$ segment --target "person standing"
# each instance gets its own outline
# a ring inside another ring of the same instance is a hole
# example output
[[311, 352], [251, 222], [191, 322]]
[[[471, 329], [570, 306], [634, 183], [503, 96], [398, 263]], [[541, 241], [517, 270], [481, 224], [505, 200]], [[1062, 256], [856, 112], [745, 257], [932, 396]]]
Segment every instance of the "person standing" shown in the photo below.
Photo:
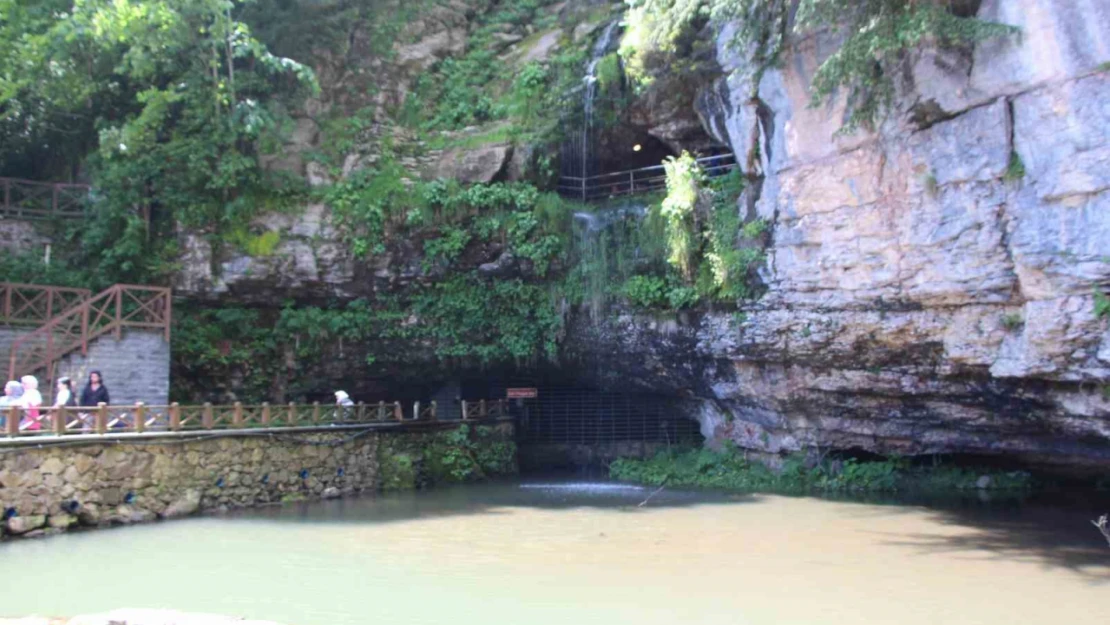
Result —
[[6, 428], [7, 409], [14, 406], [20, 408], [23, 392], [23, 386], [17, 381], [12, 380], [6, 383], [4, 389], [4, 395], [0, 397], [0, 430]]
[[38, 389], [38, 381], [36, 377], [28, 375], [22, 377], [20, 381], [24, 391], [22, 398], [21, 405], [24, 410], [24, 416], [21, 425], [21, 429], [33, 431], [41, 430], [42, 426], [40, 419], [40, 411], [43, 401], [42, 396]]
[[69, 377], [64, 376], [58, 379], [53, 408], [76, 406], [76, 399], [73, 392], [71, 381]]
[[352, 409], [355, 404], [345, 391], [340, 390], [335, 392], [336, 402], [337, 408], [336, 415], [337, 421], [344, 422], [350, 420], [352, 416]]
[[[104, 384], [101, 372], [97, 370], [92, 370], [89, 374], [87, 383], [81, 393], [79, 406], [85, 408], [92, 408], [96, 407], [101, 403], [108, 405], [110, 404], [109, 392], [107, 388]], [[83, 431], [90, 431], [94, 425], [94, 414], [86, 411], [78, 414], [83, 424]]]
[[80, 407], [95, 407], [102, 403], [109, 405], [110, 401], [108, 390], [104, 384], [101, 373], [97, 370], [94, 370], [89, 373], [88, 381], [81, 394], [80, 399]]

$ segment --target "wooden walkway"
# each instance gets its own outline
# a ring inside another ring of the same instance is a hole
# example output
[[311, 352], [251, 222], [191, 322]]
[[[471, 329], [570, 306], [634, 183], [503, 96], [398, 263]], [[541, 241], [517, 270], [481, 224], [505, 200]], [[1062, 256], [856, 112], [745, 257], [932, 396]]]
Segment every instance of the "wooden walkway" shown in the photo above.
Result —
[[506, 400], [475, 401], [461, 401], [462, 420], [438, 421], [436, 402], [414, 402], [409, 409], [400, 402], [359, 403], [351, 406], [312, 404], [246, 405], [239, 403], [228, 405], [189, 405], [147, 406], [139, 402], [133, 406], [99, 406], [55, 409], [41, 408], [38, 418], [27, 417], [22, 409], [13, 407], [3, 411], [4, 426], [0, 436], [0, 446], [41, 442], [48, 440], [93, 440], [111, 438], [173, 437], [183, 435], [315, 431], [343, 428], [384, 428], [413, 425], [448, 424], [501, 420], [510, 417]]

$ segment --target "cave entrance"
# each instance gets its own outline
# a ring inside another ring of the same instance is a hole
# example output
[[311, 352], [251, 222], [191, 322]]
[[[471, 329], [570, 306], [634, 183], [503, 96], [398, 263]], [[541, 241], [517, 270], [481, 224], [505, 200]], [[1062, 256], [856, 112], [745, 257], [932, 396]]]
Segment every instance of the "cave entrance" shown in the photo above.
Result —
[[649, 394], [616, 393], [592, 389], [568, 387], [541, 387], [535, 399], [513, 400], [511, 410], [517, 420], [517, 436], [521, 472], [545, 472], [604, 468], [613, 460], [622, 457], [647, 458], [665, 449], [699, 446], [704, 442], [699, 423], [688, 415], [680, 401], [672, 397]]
[[486, 375], [452, 383], [452, 392], [466, 400], [505, 398], [509, 388], [536, 388], [536, 398], [508, 400], [508, 410], [516, 423], [518, 455], [521, 472], [546, 473], [603, 469], [613, 460], [620, 457], [648, 458], [663, 449], [699, 446], [704, 443], [700, 424], [692, 413], [689, 403], [673, 395], [632, 392], [617, 392], [585, 385], [568, 372], [549, 372], [535, 375]]

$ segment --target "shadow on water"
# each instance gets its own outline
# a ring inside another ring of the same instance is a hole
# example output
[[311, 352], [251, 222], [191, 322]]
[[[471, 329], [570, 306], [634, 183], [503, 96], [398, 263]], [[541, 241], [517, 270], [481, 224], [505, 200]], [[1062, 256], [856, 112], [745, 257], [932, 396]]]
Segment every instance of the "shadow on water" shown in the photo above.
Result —
[[1048, 568], [1064, 569], [1083, 576], [1093, 583], [1110, 583], [1110, 547], [1090, 521], [1110, 510], [1110, 499], [1102, 493], [1055, 493], [1034, 495], [1025, 500], [1015, 498], [999, 500], [972, 498], [927, 502], [922, 505], [931, 521], [939, 526], [938, 531], [911, 531], [901, 534], [883, 536], [883, 541], [888, 544], [912, 548], [922, 555], [949, 554], [958, 557], [960, 553], [984, 552], [992, 559], [1036, 564]]
[[[865, 528], [868, 516], [913, 515], [905, 533], [874, 532], [881, 543], [910, 548], [923, 555], [947, 554], [957, 558], [964, 552], [971, 557], [1033, 563], [1050, 568], [1065, 569], [1087, 577], [1092, 583], [1110, 583], [1110, 548], [1090, 522], [1105, 510], [1110, 513], [1110, 498], [1101, 493], [1058, 493], [1016, 497], [974, 492], [965, 496], [875, 496], [829, 497], [829, 501], [858, 504]], [[419, 521], [465, 515], [508, 515], [510, 507], [561, 510], [584, 508], [610, 509], [633, 515], [669, 508], [706, 506], [706, 514], [713, 514], [713, 506], [764, 503], [766, 498], [760, 494], [715, 492], [672, 488], [658, 489], [603, 481], [530, 480], [508, 481], [308, 503], [300, 503], [228, 513], [225, 518], [233, 520], [328, 524], [375, 524]], [[930, 529], [922, 532], [921, 513], [926, 515]]]

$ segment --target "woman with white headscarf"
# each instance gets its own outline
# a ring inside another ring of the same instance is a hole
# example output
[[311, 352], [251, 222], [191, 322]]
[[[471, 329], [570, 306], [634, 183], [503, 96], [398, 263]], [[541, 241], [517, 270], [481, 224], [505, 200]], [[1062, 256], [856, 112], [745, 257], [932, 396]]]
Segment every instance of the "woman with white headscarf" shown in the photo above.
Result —
[[20, 407], [22, 399], [23, 391], [22, 385], [17, 381], [12, 380], [7, 382], [4, 387], [4, 395], [0, 397], [0, 429], [6, 428], [6, 418], [9, 411], [8, 409], [12, 407]]
[[24, 409], [24, 418], [20, 428], [35, 431], [42, 428], [39, 411], [43, 401], [42, 396], [38, 389], [38, 382], [36, 377], [29, 375], [22, 377], [20, 381], [24, 390], [21, 404]]
[[355, 404], [353, 401], [345, 391], [340, 390], [335, 392], [336, 402], [338, 408], [336, 412], [336, 418], [340, 421], [347, 421], [351, 416], [352, 408]]

